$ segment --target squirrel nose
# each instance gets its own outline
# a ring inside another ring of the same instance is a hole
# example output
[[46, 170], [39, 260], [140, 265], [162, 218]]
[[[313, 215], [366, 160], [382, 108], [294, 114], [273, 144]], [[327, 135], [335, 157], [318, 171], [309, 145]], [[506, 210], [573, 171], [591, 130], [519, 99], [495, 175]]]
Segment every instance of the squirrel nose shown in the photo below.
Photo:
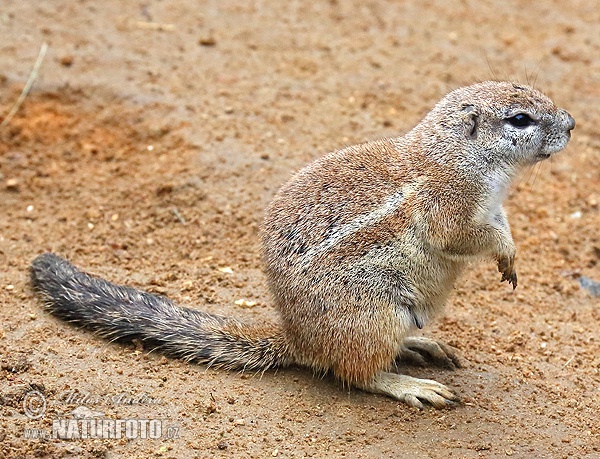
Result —
[[575, 128], [576, 124], [576, 123], [573, 117], [567, 112], [565, 110], [561, 110], [561, 113], [563, 117], [566, 130], [570, 131]]

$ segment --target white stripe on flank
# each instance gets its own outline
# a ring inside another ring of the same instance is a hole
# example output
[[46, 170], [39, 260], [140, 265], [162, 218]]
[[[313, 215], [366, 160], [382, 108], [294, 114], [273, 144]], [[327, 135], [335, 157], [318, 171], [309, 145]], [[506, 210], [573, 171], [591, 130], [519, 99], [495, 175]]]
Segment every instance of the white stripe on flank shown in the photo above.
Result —
[[375, 223], [395, 211], [400, 205], [405, 197], [403, 191], [397, 191], [385, 200], [383, 205], [366, 214], [362, 214], [350, 222], [337, 227], [333, 233], [317, 245], [309, 249], [303, 256], [305, 265], [310, 265], [314, 257], [320, 254], [328, 251], [337, 245], [342, 241], [352, 235], [364, 228]]

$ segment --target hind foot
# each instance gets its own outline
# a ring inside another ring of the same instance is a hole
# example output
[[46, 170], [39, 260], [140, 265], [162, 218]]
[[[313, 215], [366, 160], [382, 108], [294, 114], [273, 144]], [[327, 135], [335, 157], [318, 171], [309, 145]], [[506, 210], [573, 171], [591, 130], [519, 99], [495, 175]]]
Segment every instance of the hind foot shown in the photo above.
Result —
[[393, 373], [381, 372], [370, 383], [356, 386], [361, 389], [368, 392], [386, 395], [403, 402], [413, 407], [423, 409], [425, 403], [439, 409], [453, 405], [459, 402], [458, 397], [445, 386], [435, 381], [426, 379], [420, 379], [408, 376]]
[[462, 367], [462, 363], [458, 357], [456, 349], [440, 341], [435, 340], [423, 337], [406, 337], [402, 344], [396, 360], [397, 363], [405, 363], [422, 366], [432, 365], [449, 369], [454, 369]]

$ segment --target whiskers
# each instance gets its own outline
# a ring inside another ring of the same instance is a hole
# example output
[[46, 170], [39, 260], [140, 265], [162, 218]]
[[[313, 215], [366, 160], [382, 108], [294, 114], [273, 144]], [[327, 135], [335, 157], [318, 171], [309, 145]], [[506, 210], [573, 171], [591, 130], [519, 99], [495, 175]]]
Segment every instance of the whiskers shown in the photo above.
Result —
[[542, 167], [542, 163], [546, 161], [541, 161], [536, 163], [517, 178], [513, 188], [514, 191], [510, 194], [514, 194], [516, 190], [519, 190], [523, 188], [528, 188], [529, 193], [533, 191]]
[[539, 74], [541, 70], [542, 59], [540, 59], [537, 63], [530, 75], [527, 68], [527, 64], [525, 62], [524, 65], [525, 77], [528, 85], [535, 89], [536, 89], [537, 79], [538, 81]]
[[531, 170], [533, 174], [533, 181], [530, 188], [530, 191], [533, 191], [534, 187], [540, 172], [542, 166], [542, 162], [537, 162]]

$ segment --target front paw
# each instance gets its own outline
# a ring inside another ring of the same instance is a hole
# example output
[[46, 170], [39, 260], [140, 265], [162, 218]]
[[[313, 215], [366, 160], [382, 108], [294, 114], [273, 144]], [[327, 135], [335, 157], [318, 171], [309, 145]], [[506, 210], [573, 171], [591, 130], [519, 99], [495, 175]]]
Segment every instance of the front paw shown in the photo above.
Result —
[[513, 255], [511, 256], [502, 256], [498, 258], [498, 270], [502, 275], [501, 282], [508, 281], [509, 284], [512, 284], [514, 290], [517, 286], [517, 274], [514, 266], [515, 262], [515, 256]]

